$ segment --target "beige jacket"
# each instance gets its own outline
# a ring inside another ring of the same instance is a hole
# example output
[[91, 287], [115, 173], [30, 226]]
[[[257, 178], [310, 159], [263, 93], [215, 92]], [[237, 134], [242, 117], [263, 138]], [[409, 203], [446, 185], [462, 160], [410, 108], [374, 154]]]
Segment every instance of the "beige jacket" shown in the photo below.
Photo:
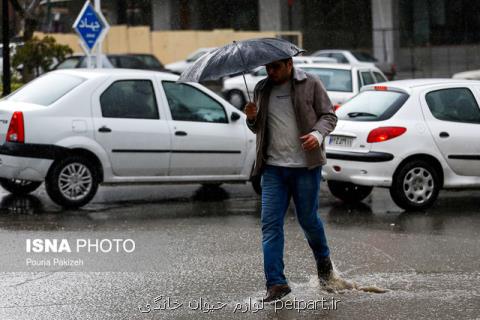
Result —
[[[325, 138], [336, 127], [337, 119], [334, 110], [325, 88], [321, 82], [316, 76], [309, 74], [302, 70], [294, 68], [292, 74], [293, 78], [291, 92], [292, 101], [295, 112], [297, 125], [301, 136], [316, 130]], [[257, 106], [257, 116], [254, 122], [247, 121], [247, 124], [251, 131], [256, 134], [256, 161], [252, 176], [260, 174], [266, 161], [267, 139], [268, 132], [266, 123], [268, 112], [269, 97], [273, 83], [267, 78], [257, 84], [254, 91], [254, 102]], [[310, 169], [326, 164], [325, 148], [323, 142], [321, 147], [310, 151], [306, 151], [306, 156], [307, 164]]]

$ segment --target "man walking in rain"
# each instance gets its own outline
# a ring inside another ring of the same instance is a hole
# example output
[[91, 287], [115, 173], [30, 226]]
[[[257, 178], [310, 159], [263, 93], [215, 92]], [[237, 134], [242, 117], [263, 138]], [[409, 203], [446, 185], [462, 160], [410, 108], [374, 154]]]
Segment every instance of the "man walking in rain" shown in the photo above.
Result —
[[332, 274], [332, 265], [323, 224], [317, 213], [321, 175], [321, 168], [326, 162], [323, 140], [335, 127], [337, 118], [325, 88], [318, 78], [293, 67], [292, 58], [266, 64], [268, 77], [257, 84], [254, 93], [254, 101], [245, 106], [248, 127], [256, 134], [257, 154], [253, 175], [261, 174], [262, 196], [262, 242], [267, 292], [263, 302], [271, 302], [282, 298], [291, 292], [284, 271], [283, 253], [284, 249], [284, 219], [291, 197], [294, 202], [298, 220], [304, 232], [315, 259], [320, 283], [325, 285]]

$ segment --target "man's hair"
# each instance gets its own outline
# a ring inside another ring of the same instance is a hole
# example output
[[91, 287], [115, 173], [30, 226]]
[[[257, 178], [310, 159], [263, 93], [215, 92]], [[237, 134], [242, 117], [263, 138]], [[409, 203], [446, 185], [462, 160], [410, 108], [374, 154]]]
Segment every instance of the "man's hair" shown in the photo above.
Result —
[[291, 57], [289, 58], [288, 58], [280, 60], [282, 62], [285, 64], [286, 64], [290, 61], [294, 62], [293, 61]]

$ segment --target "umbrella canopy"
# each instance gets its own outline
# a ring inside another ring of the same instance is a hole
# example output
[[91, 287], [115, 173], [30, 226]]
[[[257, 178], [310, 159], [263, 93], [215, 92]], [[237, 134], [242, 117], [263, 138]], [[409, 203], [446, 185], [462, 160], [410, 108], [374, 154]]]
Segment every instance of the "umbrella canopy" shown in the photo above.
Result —
[[261, 38], [259, 39], [252, 39], [235, 42], [219, 48], [201, 57], [191, 66], [182, 73], [178, 81], [181, 82], [197, 82], [209, 80], [215, 80], [228, 75], [247, 72], [255, 68], [269, 63], [275, 61], [289, 58], [306, 51], [285, 40], [274, 38]]

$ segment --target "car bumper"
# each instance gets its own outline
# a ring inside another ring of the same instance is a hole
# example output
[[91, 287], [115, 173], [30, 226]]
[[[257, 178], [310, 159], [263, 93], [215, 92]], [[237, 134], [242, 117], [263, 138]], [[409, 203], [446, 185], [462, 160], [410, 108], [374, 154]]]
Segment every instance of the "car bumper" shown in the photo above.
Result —
[[46, 176], [51, 165], [55, 159], [61, 157], [67, 149], [52, 145], [11, 143], [7, 142], [0, 146], [0, 177], [2, 178], [38, 181], [43, 181]]
[[392, 182], [392, 178], [396, 165], [396, 160], [392, 154], [380, 152], [369, 152], [365, 153], [349, 152], [331, 152], [327, 151], [327, 164], [323, 166], [322, 175], [324, 179], [349, 182], [360, 185], [373, 186], [390, 187]]

